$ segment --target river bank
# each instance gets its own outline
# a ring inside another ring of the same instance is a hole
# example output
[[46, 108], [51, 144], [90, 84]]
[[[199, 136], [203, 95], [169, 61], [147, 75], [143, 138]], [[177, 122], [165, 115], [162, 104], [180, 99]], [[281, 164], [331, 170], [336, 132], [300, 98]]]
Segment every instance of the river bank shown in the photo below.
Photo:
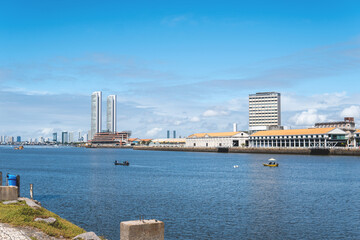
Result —
[[91, 234], [95, 235], [94, 239], [100, 239], [93, 233], [88, 233], [83, 229], [72, 223], [64, 219], [52, 212], [40, 206], [39, 202], [26, 198], [18, 198], [17, 200], [9, 201], [2, 201], [0, 204], [0, 239], [22, 239], [26, 240], [31, 239], [35, 239], [39, 240], [46, 239], [51, 239], [55, 240], [60, 239], [72, 239], [75, 237], [83, 236], [83, 234]]
[[252, 148], [240, 147], [224, 148], [218, 147], [220, 148], [211, 147], [207, 148], [193, 147], [160, 147], [138, 146], [134, 146], [133, 149], [136, 150], [166, 151], [175, 151], [198, 152], [210, 152], [233, 153], [246, 153], [269, 154], [287, 154], [310, 155], [327, 155], [350, 156], [360, 156], [360, 149], [346, 148], [333, 148], [329, 149], [321, 148]]

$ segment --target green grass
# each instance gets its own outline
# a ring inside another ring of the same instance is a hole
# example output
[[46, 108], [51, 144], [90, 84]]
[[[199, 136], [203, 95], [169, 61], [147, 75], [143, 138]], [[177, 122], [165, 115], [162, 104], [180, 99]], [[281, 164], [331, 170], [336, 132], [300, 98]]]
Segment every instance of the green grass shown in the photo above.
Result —
[[[65, 238], [72, 238], [80, 234], [85, 232], [85, 230], [64, 219], [53, 213], [43, 208], [37, 209], [33, 209], [27, 205], [24, 201], [17, 202], [19, 203], [5, 205], [1, 203], [0, 206], [0, 222], [9, 224], [15, 226], [28, 226], [36, 228], [42, 231], [50, 236], [57, 237], [63, 236]], [[46, 218], [49, 217], [53, 217], [57, 220], [54, 223], [50, 224], [41, 221], [37, 222], [33, 220], [38, 217]]]

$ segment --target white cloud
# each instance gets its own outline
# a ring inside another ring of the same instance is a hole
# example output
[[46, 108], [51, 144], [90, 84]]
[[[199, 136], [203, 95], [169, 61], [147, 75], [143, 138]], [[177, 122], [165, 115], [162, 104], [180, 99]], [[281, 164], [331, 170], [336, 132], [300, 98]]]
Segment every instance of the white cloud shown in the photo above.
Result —
[[191, 123], [192, 122], [199, 122], [200, 120], [200, 118], [196, 116], [195, 116], [193, 117], [192, 117], [189, 119]]
[[336, 92], [334, 93], [330, 93], [318, 94], [310, 96], [305, 96], [293, 94], [288, 94], [284, 93], [281, 97], [282, 105], [282, 111], [305, 111], [309, 109], [322, 109], [324, 110], [330, 108], [339, 106], [343, 104], [352, 102], [353, 100], [348, 96], [346, 92]]
[[151, 137], [155, 136], [164, 129], [156, 127], [154, 128], [153, 128], [147, 131], [146, 134], [146, 135]]
[[327, 118], [327, 116], [323, 114], [319, 114], [317, 110], [318, 109], [309, 109], [306, 111], [304, 111], [300, 113], [297, 113], [295, 116], [291, 117], [290, 122], [293, 122], [295, 125], [300, 126], [312, 126], [317, 122], [322, 122], [326, 120]]
[[344, 117], [356, 117], [354, 118], [360, 117], [360, 106], [358, 105], [353, 105], [349, 107], [344, 109], [341, 113], [341, 116]]
[[228, 112], [226, 111], [221, 110], [221, 111], [212, 110], [209, 110], [205, 111], [202, 115], [205, 117], [213, 117], [217, 116], [228, 115]]
[[41, 134], [46, 135], [44, 136], [48, 136], [54, 132], [54, 128], [44, 128], [40, 130]]

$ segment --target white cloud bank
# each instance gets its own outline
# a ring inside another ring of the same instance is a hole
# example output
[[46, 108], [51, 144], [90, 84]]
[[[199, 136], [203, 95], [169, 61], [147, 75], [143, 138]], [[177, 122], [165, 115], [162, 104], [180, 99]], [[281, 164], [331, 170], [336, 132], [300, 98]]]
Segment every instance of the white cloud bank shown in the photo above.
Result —
[[163, 130], [164, 129], [156, 127], [154, 128], [153, 128], [147, 131], [146, 134], [146, 135], [151, 137], [155, 136]]
[[306, 111], [304, 111], [300, 113], [295, 114], [290, 120], [292, 122], [297, 126], [312, 126], [317, 122], [321, 122], [326, 121], [327, 117], [326, 115], [318, 113], [317, 109], [309, 109]]
[[222, 111], [212, 110], [206, 110], [202, 115], [205, 117], [214, 117], [219, 116], [228, 115], [228, 112], [226, 111], [220, 110]]
[[349, 107], [344, 109], [341, 113], [341, 116], [344, 117], [353, 117], [357, 118], [360, 117], [360, 106], [358, 105], [353, 105]]

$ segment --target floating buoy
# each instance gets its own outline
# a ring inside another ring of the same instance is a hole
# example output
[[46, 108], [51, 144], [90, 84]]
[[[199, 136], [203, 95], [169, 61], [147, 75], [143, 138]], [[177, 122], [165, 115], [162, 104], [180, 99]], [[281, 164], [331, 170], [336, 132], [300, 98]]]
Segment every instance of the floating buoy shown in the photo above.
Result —
[[240, 167], [237, 165], [232, 166], [235, 168], [236, 168]]

